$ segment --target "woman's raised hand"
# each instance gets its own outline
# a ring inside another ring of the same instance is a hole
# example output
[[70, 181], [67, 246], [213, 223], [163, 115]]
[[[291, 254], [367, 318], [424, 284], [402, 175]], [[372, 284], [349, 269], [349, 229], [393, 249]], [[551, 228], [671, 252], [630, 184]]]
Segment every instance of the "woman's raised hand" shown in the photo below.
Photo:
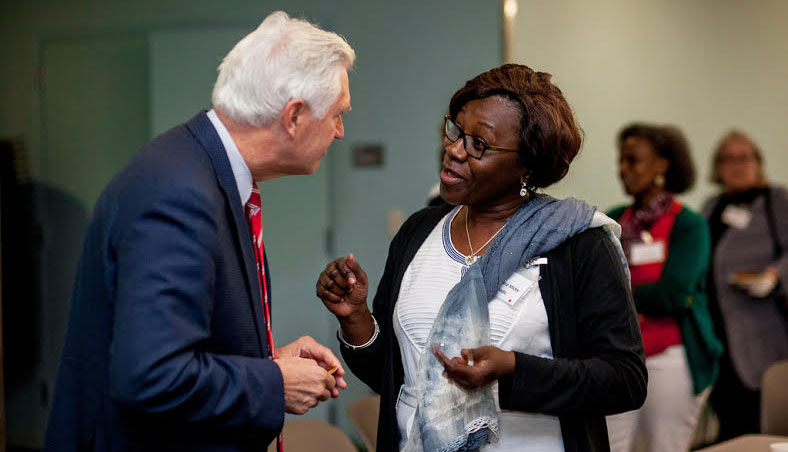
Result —
[[324, 304], [340, 321], [368, 311], [367, 303], [368, 287], [367, 275], [356, 260], [353, 254], [348, 254], [348, 256], [339, 258], [329, 263], [319, 276], [316, 286], [316, 295], [322, 300]]

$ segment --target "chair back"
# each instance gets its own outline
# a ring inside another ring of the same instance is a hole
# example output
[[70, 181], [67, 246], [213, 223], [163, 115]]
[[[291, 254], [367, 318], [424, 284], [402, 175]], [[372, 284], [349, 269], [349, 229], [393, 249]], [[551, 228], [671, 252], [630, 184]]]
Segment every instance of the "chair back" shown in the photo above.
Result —
[[771, 364], [763, 374], [761, 393], [761, 431], [763, 434], [788, 436], [788, 359]]
[[348, 413], [353, 424], [357, 430], [369, 452], [374, 452], [376, 449], [376, 444], [380, 402], [380, 395], [372, 395], [360, 398], [351, 403], [348, 409]]
[[[284, 449], [288, 452], [321, 452], [325, 451], [340, 452], [357, 452], [356, 448], [347, 435], [337, 428], [324, 421], [315, 419], [297, 419], [285, 421], [283, 432]], [[268, 452], [276, 452], [278, 447], [275, 439], [268, 448]]]

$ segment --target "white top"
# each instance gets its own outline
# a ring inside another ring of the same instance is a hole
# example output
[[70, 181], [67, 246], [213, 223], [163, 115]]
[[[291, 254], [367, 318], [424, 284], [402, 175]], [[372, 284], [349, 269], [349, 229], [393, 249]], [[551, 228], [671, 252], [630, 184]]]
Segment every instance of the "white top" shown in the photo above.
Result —
[[[404, 384], [397, 405], [397, 417], [403, 445], [409, 434], [415, 412], [415, 403], [412, 390], [418, 371], [418, 363], [435, 318], [449, 290], [457, 283], [468, 268], [465, 264], [465, 256], [458, 252], [451, 241], [450, 224], [459, 211], [459, 206], [447, 214], [435, 227], [420, 248], [404, 273], [393, 315], [394, 330], [400, 345], [404, 371]], [[511, 300], [501, 294], [489, 303], [491, 344], [504, 350], [510, 350], [553, 359], [545, 306], [538, 286], [539, 264], [520, 267], [507, 282], [516, 284], [521, 290], [519, 297]], [[516, 411], [502, 410], [498, 407], [500, 413], [500, 442], [480, 449], [484, 451], [564, 451], [558, 417]], [[493, 392], [498, 406], [498, 383], [493, 385]]]

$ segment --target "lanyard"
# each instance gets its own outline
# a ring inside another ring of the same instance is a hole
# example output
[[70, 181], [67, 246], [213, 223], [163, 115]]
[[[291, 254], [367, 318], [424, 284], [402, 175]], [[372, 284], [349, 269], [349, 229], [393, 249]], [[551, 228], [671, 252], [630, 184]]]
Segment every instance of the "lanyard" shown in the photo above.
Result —
[[[265, 272], [265, 262], [260, 251], [262, 248], [262, 239], [259, 247], [255, 243], [255, 254], [258, 265], [258, 280], [261, 291], [261, 297], [265, 317], [267, 337], [272, 360], [276, 358], [271, 324], [270, 307], [268, 300], [267, 280]], [[283, 441], [283, 434], [281, 431], [277, 438], [277, 452], [284, 452]]]
[[258, 281], [261, 292], [261, 297], [265, 318], [267, 339], [271, 354], [271, 359], [276, 359], [271, 323], [270, 308], [268, 299], [267, 280], [265, 272], [265, 262], [263, 256], [261, 256], [262, 240], [259, 247], [255, 243], [255, 254], [258, 265]]

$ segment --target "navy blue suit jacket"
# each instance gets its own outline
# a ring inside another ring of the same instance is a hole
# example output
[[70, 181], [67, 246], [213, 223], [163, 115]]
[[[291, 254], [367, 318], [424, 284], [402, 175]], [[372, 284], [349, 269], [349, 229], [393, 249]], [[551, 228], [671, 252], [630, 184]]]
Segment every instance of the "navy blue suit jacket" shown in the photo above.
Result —
[[284, 424], [283, 380], [277, 364], [264, 356], [269, 356], [252, 244], [235, 181], [224, 147], [204, 111], [185, 123], [166, 132], [145, 145], [105, 188], [97, 203], [86, 236], [75, 282], [69, 321], [45, 443], [45, 451], [263, 451]]

